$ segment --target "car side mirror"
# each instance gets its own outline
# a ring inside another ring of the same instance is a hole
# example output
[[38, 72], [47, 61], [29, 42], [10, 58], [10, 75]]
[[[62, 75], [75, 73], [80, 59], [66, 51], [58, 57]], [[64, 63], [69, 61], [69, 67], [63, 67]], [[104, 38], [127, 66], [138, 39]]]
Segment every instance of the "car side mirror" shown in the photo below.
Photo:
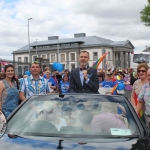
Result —
[[5, 134], [7, 127], [7, 120], [3, 112], [0, 110], [0, 138]]

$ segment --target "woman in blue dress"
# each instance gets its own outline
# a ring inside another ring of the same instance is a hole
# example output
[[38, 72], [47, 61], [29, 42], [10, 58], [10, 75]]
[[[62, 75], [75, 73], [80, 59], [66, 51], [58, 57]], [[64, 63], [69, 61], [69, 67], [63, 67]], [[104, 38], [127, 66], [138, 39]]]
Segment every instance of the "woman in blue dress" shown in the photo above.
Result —
[[64, 79], [60, 82], [61, 88], [62, 93], [70, 93], [69, 87], [70, 89], [69, 79], [68, 75], [64, 75], [63, 78]]
[[0, 109], [2, 110], [6, 117], [8, 117], [18, 105], [19, 103], [19, 81], [15, 78], [14, 69], [13, 65], [11, 64], [9, 64], [5, 66], [4, 71], [4, 77], [5, 77], [4, 79], [0, 81]]

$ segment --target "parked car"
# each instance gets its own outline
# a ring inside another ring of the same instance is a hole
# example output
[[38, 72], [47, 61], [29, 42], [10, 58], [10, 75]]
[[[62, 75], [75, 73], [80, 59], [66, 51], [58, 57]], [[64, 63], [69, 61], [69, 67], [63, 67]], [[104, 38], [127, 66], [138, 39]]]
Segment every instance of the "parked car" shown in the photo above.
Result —
[[56, 94], [50, 94], [48, 95], [35, 95], [31, 97], [21, 104], [8, 118], [7, 124], [7, 128], [6, 132], [0, 140], [0, 148], [3, 150], [5, 149], [10, 150], [53, 150], [57, 149], [68, 150], [82, 150], [86, 149], [93, 150], [130, 150], [150, 150], [149, 139], [149, 134], [147, 129], [145, 125], [139, 119], [129, 101], [123, 96], [102, 95], [96, 94], [68, 94], [60, 96]]

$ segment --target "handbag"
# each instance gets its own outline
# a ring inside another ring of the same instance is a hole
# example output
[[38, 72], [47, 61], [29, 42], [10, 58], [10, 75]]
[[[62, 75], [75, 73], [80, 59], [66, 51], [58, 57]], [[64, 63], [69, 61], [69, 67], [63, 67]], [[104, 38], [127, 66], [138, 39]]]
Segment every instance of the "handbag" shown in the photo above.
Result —
[[125, 91], [123, 90], [117, 90], [117, 94], [119, 94], [124, 95], [125, 93]]

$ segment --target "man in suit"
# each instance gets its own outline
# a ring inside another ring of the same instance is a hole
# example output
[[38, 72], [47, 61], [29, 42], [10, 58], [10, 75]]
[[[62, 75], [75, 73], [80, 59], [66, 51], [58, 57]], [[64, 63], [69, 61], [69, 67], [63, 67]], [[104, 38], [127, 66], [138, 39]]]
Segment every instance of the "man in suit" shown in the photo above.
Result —
[[79, 58], [80, 66], [77, 68], [75, 68], [71, 70], [70, 79], [70, 93], [98, 93], [99, 83], [97, 72], [98, 71], [94, 68], [93, 67], [89, 68], [88, 64], [89, 58], [89, 53], [86, 51], [81, 51], [80, 54]]

